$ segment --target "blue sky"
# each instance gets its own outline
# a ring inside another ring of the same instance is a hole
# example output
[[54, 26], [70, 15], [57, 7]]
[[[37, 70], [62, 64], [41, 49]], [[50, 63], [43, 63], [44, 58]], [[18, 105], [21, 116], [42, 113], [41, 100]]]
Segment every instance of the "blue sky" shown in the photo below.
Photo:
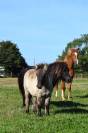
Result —
[[0, 41], [5, 40], [9, 40], [17, 44], [18, 47], [29, 65], [33, 65], [35, 59], [35, 64], [43, 62], [44, 63], [49, 63], [55, 61], [58, 55], [62, 53], [68, 42], [72, 41], [75, 38], [80, 37], [81, 34], [85, 34], [88, 33], [88, 0], [0, 0]]

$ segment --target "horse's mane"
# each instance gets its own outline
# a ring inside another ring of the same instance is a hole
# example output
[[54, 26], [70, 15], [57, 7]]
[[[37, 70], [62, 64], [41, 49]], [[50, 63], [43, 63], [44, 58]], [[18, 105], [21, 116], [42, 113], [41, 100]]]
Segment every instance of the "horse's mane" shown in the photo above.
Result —
[[51, 68], [52, 66], [55, 67], [59, 64], [67, 64], [63, 61], [61, 60], [57, 60], [59, 61], [56, 61], [52, 63], [48, 64], [47, 63], [43, 64], [45, 63], [37, 64], [35, 68], [37, 69], [35, 70], [42, 69], [45, 67], [49, 68], [47, 67]]
[[69, 48], [65, 57], [66, 58], [67, 56], [67, 58], [71, 57], [74, 52], [79, 53], [79, 48]]
[[48, 67], [48, 64], [40, 63], [42, 64], [37, 64], [36, 66], [36, 70], [41, 69], [43, 69], [45, 66]]
[[48, 76], [52, 77], [53, 79], [53, 85], [54, 85], [58, 82], [58, 78], [61, 73], [62, 70], [63, 72], [63, 69], [67, 68], [67, 64], [63, 61], [56, 61], [48, 65], [48, 67], [44, 75], [42, 80], [43, 84], [47, 84], [48, 79], [47, 81]]
[[51, 67], [56, 68], [61, 65], [62, 66], [67, 64], [63, 61], [61, 59], [60, 61], [56, 61], [48, 65], [49, 69], [53, 68]]

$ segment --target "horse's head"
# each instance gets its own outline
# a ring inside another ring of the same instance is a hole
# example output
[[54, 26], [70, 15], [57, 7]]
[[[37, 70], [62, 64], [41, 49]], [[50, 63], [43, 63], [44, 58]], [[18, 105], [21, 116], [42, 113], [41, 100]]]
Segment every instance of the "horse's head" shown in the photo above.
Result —
[[61, 79], [66, 82], [69, 83], [72, 81], [72, 77], [70, 76], [68, 67], [66, 63], [63, 63], [63, 66], [61, 72]]
[[40, 90], [42, 86], [42, 81], [45, 73], [47, 70], [48, 65], [46, 64], [40, 64], [38, 65], [37, 65], [36, 69], [37, 73], [36, 71], [38, 81], [37, 86]]
[[71, 57], [74, 64], [78, 64], [78, 58], [79, 48], [70, 48], [68, 51], [67, 55]]
[[53, 79], [53, 85], [54, 87], [56, 83], [60, 80], [62, 80], [68, 83], [69, 83], [73, 80], [72, 79], [69, 73], [69, 69], [67, 63], [66, 63], [63, 61], [58, 61], [50, 65], [50, 69], [52, 70], [49, 70], [51, 79]]

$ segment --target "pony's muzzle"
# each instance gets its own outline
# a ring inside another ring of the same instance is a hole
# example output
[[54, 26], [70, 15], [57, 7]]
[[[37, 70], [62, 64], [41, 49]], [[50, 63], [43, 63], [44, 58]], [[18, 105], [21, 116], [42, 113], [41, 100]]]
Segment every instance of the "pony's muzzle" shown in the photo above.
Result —
[[42, 87], [42, 85], [38, 83], [37, 86], [40, 90]]

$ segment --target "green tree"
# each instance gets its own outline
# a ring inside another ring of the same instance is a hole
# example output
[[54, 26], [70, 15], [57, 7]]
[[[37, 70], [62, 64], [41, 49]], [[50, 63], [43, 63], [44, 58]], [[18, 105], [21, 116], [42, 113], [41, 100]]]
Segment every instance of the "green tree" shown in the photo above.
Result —
[[88, 47], [86, 46], [81, 50], [80, 54], [79, 59], [80, 70], [85, 73], [88, 72]]
[[6, 71], [6, 73], [8, 73], [12, 75], [13, 76], [17, 76], [20, 71], [23, 67], [27, 67], [28, 66], [26, 62], [25, 61], [25, 60], [21, 54], [18, 48], [16, 47], [18, 46], [10, 41], [3, 41], [1, 42], [0, 43], [0, 66], [4, 66], [4, 67]]

